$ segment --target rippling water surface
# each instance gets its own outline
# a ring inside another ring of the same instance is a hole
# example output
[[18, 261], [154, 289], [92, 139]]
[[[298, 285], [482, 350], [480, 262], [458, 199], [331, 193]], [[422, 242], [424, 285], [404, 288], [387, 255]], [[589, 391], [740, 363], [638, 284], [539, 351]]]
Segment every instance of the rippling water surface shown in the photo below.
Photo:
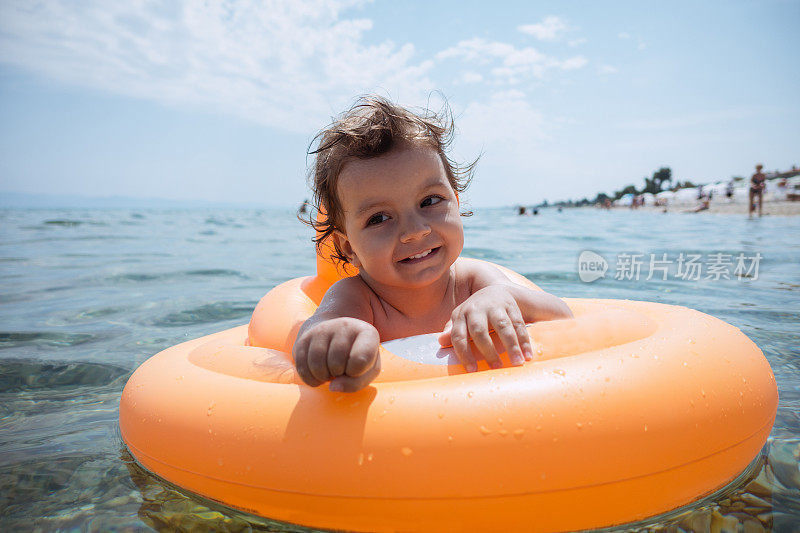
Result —
[[[0, 210], [0, 530], [88, 529], [92, 530], [171, 529], [307, 531], [300, 528], [244, 516], [168, 486], [141, 470], [126, 452], [118, 433], [118, 407], [121, 390], [132, 371], [152, 354], [177, 343], [247, 322], [258, 299], [271, 287], [290, 278], [312, 273], [314, 258], [310, 232], [287, 210], [204, 211], [200, 210]], [[776, 423], [762, 457], [736, 482], [723, 491], [669, 515], [634, 525], [633, 529], [660, 528], [689, 531], [716, 529], [798, 531], [800, 520], [800, 304], [800, 218], [778, 217], [749, 220], [741, 216], [661, 214], [586, 210], [546, 211], [536, 217], [516, 217], [511, 210], [478, 210], [466, 220], [465, 255], [499, 262], [527, 276], [558, 296], [648, 300], [696, 308], [738, 326], [760, 346], [772, 365], [779, 386], [780, 402]], [[760, 252], [757, 277], [721, 279], [680, 280], [675, 271], [677, 255], [700, 254], [707, 268], [710, 254], [753, 257]], [[610, 262], [606, 278], [582, 284], [577, 275], [577, 257], [586, 249], [599, 254]], [[644, 254], [640, 279], [614, 279], [622, 253]], [[665, 281], [661, 273], [646, 280], [650, 252], [673, 262]]]

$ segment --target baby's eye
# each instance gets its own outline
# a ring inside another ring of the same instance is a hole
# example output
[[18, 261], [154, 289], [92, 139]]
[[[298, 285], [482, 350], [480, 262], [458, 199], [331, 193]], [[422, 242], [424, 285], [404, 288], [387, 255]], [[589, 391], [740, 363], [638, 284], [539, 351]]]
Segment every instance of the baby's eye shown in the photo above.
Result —
[[437, 195], [433, 195], [428, 197], [427, 197], [421, 202], [420, 206], [423, 207], [431, 206], [436, 204], [442, 201], [444, 199], [443, 198]]
[[367, 220], [367, 226], [370, 226], [379, 224], [383, 222], [388, 219], [388, 216], [382, 213], [377, 213], [373, 215]]

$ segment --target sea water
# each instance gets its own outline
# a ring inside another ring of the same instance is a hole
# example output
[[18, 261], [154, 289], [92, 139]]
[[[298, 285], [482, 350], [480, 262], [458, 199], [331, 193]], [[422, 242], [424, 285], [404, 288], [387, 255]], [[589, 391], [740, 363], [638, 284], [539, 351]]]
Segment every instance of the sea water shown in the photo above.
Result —
[[[113, 530], [168, 529], [306, 531], [301, 528], [239, 514], [164, 483], [142, 470], [126, 451], [118, 430], [119, 398], [127, 378], [147, 358], [170, 345], [245, 323], [260, 297], [279, 282], [314, 272], [314, 256], [310, 230], [298, 222], [292, 210], [72, 210], [0, 210], [0, 530]], [[538, 216], [517, 216], [514, 209], [478, 209], [465, 221], [465, 255], [505, 264], [558, 296], [646, 300], [692, 307], [737, 326], [763, 350], [776, 376], [780, 397], [776, 422], [762, 455], [744, 475], [727, 489], [668, 515], [635, 524], [634, 529], [659, 528], [699, 532], [718, 527], [794, 531], [800, 521], [800, 304], [800, 217], [767, 217], [752, 220], [736, 215], [668, 214], [587, 209], [543, 209]], [[604, 274], [588, 283], [592, 273]]]

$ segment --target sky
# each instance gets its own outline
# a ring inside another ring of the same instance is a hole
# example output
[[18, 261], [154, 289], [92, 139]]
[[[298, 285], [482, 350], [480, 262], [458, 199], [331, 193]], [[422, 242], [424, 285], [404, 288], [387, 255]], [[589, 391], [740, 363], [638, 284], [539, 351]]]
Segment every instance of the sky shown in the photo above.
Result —
[[455, 117], [457, 132], [452, 155], [465, 164], [481, 156], [466, 201], [476, 207], [577, 199], [636, 185], [665, 165], [676, 179], [707, 183], [751, 174], [757, 162], [771, 170], [800, 165], [800, 0], [629, 2], [562, 1], [536, 2], [338, 0], [119, 2], [55, 0], [3, 0], [0, 4], [0, 194], [11, 192], [240, 202], [293, 207], [309, 196], [306, 178], [312, 159], [306, 154], [314, 135], [362, 94], [377, 93], [406, 106], [439, 110], [445, 98]]

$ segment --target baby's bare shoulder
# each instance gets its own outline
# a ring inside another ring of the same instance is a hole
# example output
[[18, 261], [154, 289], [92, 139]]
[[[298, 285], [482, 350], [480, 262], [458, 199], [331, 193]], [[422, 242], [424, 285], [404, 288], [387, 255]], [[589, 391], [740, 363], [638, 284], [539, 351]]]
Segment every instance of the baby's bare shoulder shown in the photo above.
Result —
[[487, 285], [497, 283], [501, 283], [508, 280], [499, 269], [490, 263], [481, 260], [459, 257], [454, 264], [455, 270], [456, 286], [466, 286], [470, 288], [470, 292], [474, 292]]
[[372, 322], [372, 309], [371, 300], [374, 293], [358, 275], [342, 279], [329, 288], [319, 306], [319, 311], [328, 315], [353, 317]]

